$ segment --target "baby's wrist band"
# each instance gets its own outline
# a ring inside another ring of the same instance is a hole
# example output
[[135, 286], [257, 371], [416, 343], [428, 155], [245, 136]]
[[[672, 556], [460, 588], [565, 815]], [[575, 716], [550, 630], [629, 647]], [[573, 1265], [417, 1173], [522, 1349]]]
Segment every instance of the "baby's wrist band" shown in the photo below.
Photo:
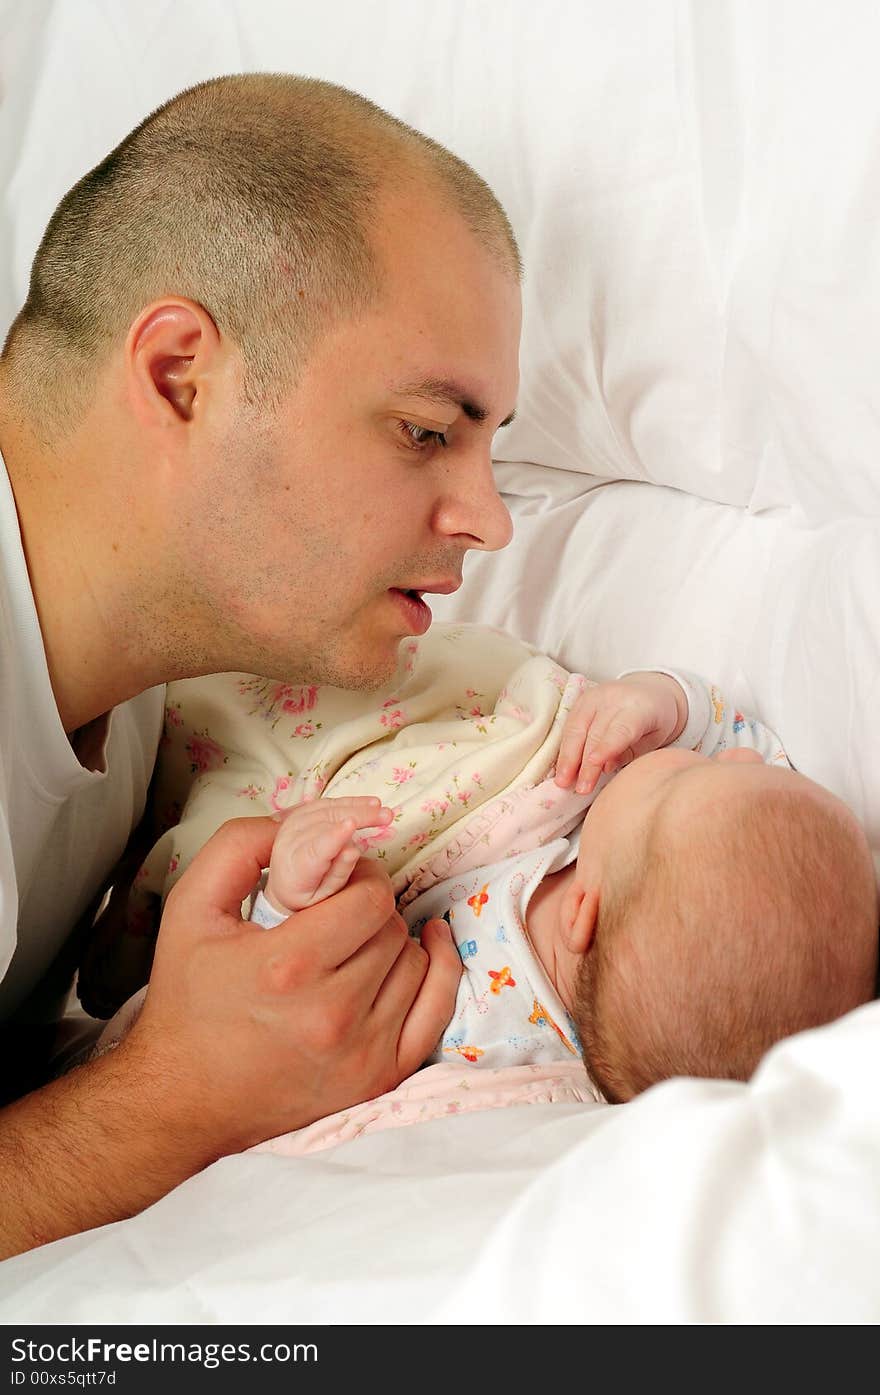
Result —
[[254, 896], [249, 918], [251, 922], [266, 928], [274, 928], [284, 922], [293, 913], [289, 911], [278, 911], [267, 899], [261, 887]]

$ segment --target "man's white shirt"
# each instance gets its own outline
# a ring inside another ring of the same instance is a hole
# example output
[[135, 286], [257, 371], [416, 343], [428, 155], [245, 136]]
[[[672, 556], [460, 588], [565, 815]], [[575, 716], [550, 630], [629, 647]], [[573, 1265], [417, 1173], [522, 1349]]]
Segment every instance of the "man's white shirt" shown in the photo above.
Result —
[[[62, 725], [52, 690], [39, 622], [27, 568], [13, 495], [4, 464], [0, 458], [0, 1021], [12, 1018], [33, 991], [71, 931], [113, 869], [143, 811], [162, 728], [165, 687], [156, 687], [116, 708], [89, 731], [94, 749], [88, 768], [80, 762]], [[33, 1001], [26, 1015], [31, 1021], [53, 1016], [58, 1003]]]

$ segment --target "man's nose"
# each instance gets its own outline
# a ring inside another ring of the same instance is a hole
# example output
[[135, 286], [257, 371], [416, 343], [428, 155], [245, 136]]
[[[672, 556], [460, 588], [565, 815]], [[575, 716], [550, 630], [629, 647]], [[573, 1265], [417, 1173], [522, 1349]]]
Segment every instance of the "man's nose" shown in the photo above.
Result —
[[513, 523], [508, 509], [497, 489], [491, 459], [478, 459], [475, 455], [463, 459], [448, 492], [439, 504], [435, 520], [438, 530], [446, 536], [462, 539], [468, 548], [489, 551], [499, 550], [507, 546], [513, 535]]

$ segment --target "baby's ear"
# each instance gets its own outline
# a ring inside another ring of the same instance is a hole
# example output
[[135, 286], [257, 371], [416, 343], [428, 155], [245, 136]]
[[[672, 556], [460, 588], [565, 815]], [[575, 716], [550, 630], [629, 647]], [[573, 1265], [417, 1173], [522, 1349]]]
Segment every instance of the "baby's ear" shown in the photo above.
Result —
[[571, 954], [585, 955], [592, 946], [599, 911], [599, 889], [597, 885], [584, 886], [576, 876], [565, 892], [561, 908], [562, 936], [564, 944]]

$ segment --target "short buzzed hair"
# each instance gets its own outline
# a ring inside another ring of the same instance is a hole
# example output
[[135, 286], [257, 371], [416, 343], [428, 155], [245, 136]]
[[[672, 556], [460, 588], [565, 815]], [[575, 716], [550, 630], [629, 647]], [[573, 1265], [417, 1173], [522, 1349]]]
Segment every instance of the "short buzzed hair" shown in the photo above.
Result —
[[379, 191], [423, 179], [462, 217], [481, 243], [518, 279], [523, 272], [513, 231], [498, 200], [478, 174], [454, 154], [354, 92], [330, 83], [287, 74], [252, 74], [217, 78], [188, 89], [153, 112], [64, 197], [52, 217], [34, 259], [27, 301], [11, 329], [2, 355], [20, 399], [54, 416], [60, 430], [87, 398], [97, 373], [143, 307], [163, 295], [180, 295], [201, 304], [242, 352], [246, 399], [269, 407], [278, 403], [312, 342], [337, 319], [367, 307], [381, 293], [381, 272], [369, 233]]
[[748, 1080], [765, 1053], [777, 1040], [836, 1019], [875, 996], [878, 957], [878, 908], [876, 880], [867, 841], [843, 803], [817, 800], [804, 790], [779, 788], [746, 795], [716, 813], [703, 808], [698, 819], [667, 827], [661, 808], [648, 830], [642, 847], [631, 854], [599, 912], [594, 943], [581, 966], [574, 1011], [588, 1072], [609, 1102], [624, 1102], [656, 1082], [679, 1075]]

